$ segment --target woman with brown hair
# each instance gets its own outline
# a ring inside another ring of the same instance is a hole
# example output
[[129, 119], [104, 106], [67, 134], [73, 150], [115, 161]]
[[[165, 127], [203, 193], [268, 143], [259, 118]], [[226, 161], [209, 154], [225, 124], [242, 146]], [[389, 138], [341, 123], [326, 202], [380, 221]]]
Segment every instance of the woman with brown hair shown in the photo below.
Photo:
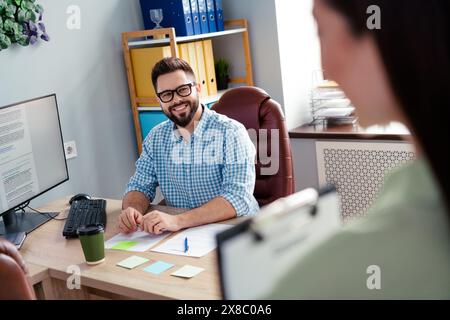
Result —
[[[275, 287], [270, 298], [383, 299], [450, 298], [450, 217], [449, 212], [450, 188], [449, 173], [450, 160], [448, 154], [450, 133], [445, 112], [450, 105], [450, 1], [444, 0], [314, 0], [314, 15], [317, 21], [322, 50], [322, 62], [328, 76], [339, 84], [356, 106], [361, 126], [367, 126], [398, 121], [409, 126], [418, 157], [415, 162], [392, 173], [387, 179], [380, 195], [368, 214], [322, 244], [296, 264]], [[372, 28], [371, 19], [378, 19], [381, 28]]]

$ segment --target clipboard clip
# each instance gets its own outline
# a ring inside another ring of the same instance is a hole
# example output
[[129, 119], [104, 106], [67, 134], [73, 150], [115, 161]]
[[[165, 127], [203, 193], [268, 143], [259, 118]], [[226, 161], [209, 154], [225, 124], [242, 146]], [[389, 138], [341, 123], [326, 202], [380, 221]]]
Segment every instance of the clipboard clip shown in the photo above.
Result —
[[[281, 221], [286, 220], [286, 225], [281, 227], [296, 227], [300, 228], [313, 221], [313, 220], [317, 213], [318, 209], [317, 205], [320, 196], [336, 190], [332, 185], [318, 192], [315, 188], [310, 188], [278, 200], [261, 209], [260, 213], [254, 218], [250, 224], [249, 229], [253, 234], [256, 241], [264, 241], [267, 237], [276, 236], [278, 232], [283, 232], [284, 229], [276, 230], [275, 226], [279, 225]], [[292, 216], [300, 214], [297, 220]], [[294, 222], [295, 226], [289, 225]]]

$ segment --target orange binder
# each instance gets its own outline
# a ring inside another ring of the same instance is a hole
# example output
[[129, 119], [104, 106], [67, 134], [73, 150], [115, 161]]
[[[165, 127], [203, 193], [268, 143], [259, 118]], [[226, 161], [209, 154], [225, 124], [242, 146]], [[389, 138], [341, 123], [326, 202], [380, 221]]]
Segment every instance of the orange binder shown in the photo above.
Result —
[[203, 45], [201, 41], [194, 43], [196, 53], [198, 72], [197, 77], [201, 87], [201, 96], [206, 98], [209, 94], [210, 96], [209, 91], [207, 83], [207, 78], [205, 60], [204, 56]]
[[188, 63], [190, 63], [189, 53], [188, 48], [186, 43], [182, 44], [179, 44], [178, 47], [179, 55], [180, 59], [182, 59]]
[[208, 93], [211, 97], [212, 96], [217, 94], [217, 88], [215, 68], [213, 49], [212, 42], [211, 40], [207, 40], [203, 41], [203, 47], [205, 62], [206, 73], [207, 79]]
[[148, 48], [138, 49], [131, 49], [131, 58], [135, 82], [136, 91], [136, 95], [140, 98], [150, 98], [157, 97], [152, 83], [151, 77], [151, 73], [153, 68], [155, 64], [164, 58], [171, 56], [171, 50], [169, 45], [165, 47]]

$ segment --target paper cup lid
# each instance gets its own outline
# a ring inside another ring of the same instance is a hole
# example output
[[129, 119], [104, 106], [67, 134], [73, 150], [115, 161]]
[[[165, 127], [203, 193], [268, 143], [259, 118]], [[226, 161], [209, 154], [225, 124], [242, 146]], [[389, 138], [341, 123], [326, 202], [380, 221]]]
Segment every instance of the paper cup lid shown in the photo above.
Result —
[[79, 236], [94, 235], [105, 231], [102, 225], [88, 225], [86, 226], [82, 226], [77, 229], [77, 233]]

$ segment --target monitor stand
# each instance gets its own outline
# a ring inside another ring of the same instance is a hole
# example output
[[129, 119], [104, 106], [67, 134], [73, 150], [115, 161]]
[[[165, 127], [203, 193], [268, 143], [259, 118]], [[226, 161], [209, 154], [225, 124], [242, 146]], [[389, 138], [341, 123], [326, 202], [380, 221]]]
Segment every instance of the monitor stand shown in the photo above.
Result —
[[10, 210], [1, 216], [4, 221], [0, 221], [0, 235], [13, 234], [17, 233], [24, 232], [28, 234], [58, 215], [58, 213], [45, 213], [41, 214], [28, 212], [18, 212], [15, 210]]

